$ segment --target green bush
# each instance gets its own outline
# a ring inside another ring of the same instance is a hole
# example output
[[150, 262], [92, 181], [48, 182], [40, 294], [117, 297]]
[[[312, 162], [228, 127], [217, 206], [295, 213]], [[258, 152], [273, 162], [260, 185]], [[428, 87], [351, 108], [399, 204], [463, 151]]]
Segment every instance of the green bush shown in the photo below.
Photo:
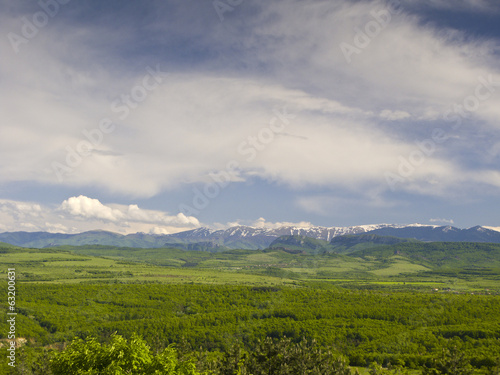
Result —
[[128, 341], [121, 336], [114, 334], [108, 344], [101, 344], [93, 337], [84, 340], [77, 338], [63, 351], [55, 354], [51, 361], [50, 367], [54, 375], [119, 375], [123, 374], [138, 375], [199, 375], [193, 363], [188, 361], [179, 363], [175, 348], [169, 346], [157, 355], [152, 354], [149, 347], [142, 339], [135, 335]]

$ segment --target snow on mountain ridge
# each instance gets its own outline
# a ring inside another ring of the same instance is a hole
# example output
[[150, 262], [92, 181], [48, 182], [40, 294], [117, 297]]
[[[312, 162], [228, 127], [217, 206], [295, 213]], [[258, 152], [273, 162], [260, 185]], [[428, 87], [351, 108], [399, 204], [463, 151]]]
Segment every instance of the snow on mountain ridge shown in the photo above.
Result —
[[[269, 236], [296, 235], [301, 235], [320, 239], [329, 240], [337, 236], [343, 235], [364, 233], [378, 229], [389, 227], [396, 228], [403, 228], [407, 225], [383, 224], [370, 224], [368, 225], [364, 225], [344, 227], [320, 227], [322, 226], [312, 227], [284, 226], [277, 228], [254, 227], [241, 225], [222, 230], [213, 231], [208, 235], [217, 234], [223, 236], [238, 236], [242, 237]], [[410, 226], [425, 226], [420, 224], [414, 224]]]
[[289, 226], [284, 226], [275, 228], [263, 227], [256, 227], [240, 225], [230, 227], [226, 229], [212, 229], [207, 227], [203, 227], [192, 230], [171, 235], [166, 235], [169, 236], [194, 240], [198, 238], [210, 240], [229, 238], [235, 239], [240, 238], [269, 238], [273, 237], [275, 238], [286, 235], [294, 235], [303, 236], [330, 241], [333, 238], [338, 236], [359, 234], [385, 228], [406, 228], [411, 227], [420, 228], [424, 227], [435, 228], [440, 227], [436, 225], [412, 224], [407, 225], [403, 224], [371, 224], [341, 227], [329, 227], [315, 226], [311, 227]]

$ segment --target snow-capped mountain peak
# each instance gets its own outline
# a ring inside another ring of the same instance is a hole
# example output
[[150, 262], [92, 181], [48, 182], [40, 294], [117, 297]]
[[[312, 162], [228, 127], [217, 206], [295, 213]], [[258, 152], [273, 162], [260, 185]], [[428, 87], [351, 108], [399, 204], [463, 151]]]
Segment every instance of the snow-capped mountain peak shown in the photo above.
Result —
[[403, 238], [410, 238], [425, 241], [444, 241], [489, 242], [500, 243], [500, 228], [483, 227], [479, 226], [466, 229], [460, 229], [455, 227], [417, 224], [404, 225], [394, 224], [371, 224], [345, 227], [323, 227], [319, 226], [303, 227], [291, 225], [272, 228], [264, 227], [235, 226], [225, 229], [216, 229], [203, 227], [183, 232], [172, 234], [150, 234], [140, 233], [125, 235], [108, 232], [89, 232], [77, 234], [58, 234], [43, 232], [34, 233], [20, 232], [12, 232], [0, 233], [0, 242], [5, 242], [15, 245], [29, 247], [39, 247], [61, 245], [75, 245], [90, 244], [135, 247], [153, 247], [176, 246], [201, 243], [238, 249], [263, 249], [268, 247], [273, 241], [282, 236], [303, 236], [321, 240], [330, 241], [335, 237], [346, 235], [354, 235], [366, 233]]

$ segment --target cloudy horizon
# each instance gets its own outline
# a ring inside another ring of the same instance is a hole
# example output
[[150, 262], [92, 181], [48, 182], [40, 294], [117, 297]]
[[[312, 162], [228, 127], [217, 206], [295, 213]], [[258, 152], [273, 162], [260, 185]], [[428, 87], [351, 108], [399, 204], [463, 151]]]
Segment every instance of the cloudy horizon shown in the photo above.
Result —
[[283, 223], [332, 227], [384, 223], [499, 227], [500, 181], [500, 58], [500, 5], [493, 1], [439, 1], [346, 1], [197, 1], [188, 3], [177, 0], [134, 2], [46, 0], [28, 4], [0, 0], [0, 81], [0, 123], [0, 232], [17, 230], [73, 233], [100, 228], [121, 233], [172, 233], [204, 226], [219, 228], [235, 224], [275, 226]]

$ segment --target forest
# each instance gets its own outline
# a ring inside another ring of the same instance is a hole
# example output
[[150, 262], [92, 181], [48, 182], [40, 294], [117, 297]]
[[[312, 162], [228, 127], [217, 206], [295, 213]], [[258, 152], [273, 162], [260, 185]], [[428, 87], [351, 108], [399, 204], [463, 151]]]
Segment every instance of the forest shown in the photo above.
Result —
[[[215, 255], [165, 250], [165, 259], [180, 262], [177, 266], [158, 265], [151, 262], [128, 262], [115, 257], [111, 248], [109, 255], [97, 257], [85, 254], [87, 247], [74, 252], [58, 249], [24, 249], [9, 247], [0, 250], [0, 261], [5, 275], [8, 267], [15, 267], [18, 276], [16, 287], [16, 336], [27, 341], [17, 350], [16, 368], [9, 368], [5, 360], [0, 364], [1, 372], [16, 374], [70, 374], [68, 362], [74, 361], [75, 374], [113, 374], [126, 373], [149, 374], [286, 374], [416, 373], [472, 373], [497, 374], [500, 360], [500, 304], [497, 272], [483, 262], [472, 267], [468, 260], [475, 256], [470, 245], [456, 246], [456, 253], [465, 255], [445, 261], [450, 249], [439, 244], [419, 265], [414, 261], [420, 257], [414, 244], [403, 244], [398, 253], [386, 247], [363, 250], [351, 261], [338, 254], [293, 254], [279, 250], [255, 252], [234, 251]], [[193, 266], [194, 260], [203, 256], [212, 262], [219, 262], [219, 267]], [[478, 245], [477, 255], [494, 257], [496, 249]], [[5, 347], [8, 328], [5, 318], [1, 323], [0, 340]], [[7, 279], [2, 276], [1, 286], [7, 295]], [[278, 254], [286, 268], [274, 261], [273, 254]], [[7, 297], [1, 301], [1, 310], [6, 311]], [[433, 262], [439, 263], [434, 269], [428, 266]], [[131, 365], [135, 372], [125, 372]], [[400, 266], [401, 273], [394, 272]]]

